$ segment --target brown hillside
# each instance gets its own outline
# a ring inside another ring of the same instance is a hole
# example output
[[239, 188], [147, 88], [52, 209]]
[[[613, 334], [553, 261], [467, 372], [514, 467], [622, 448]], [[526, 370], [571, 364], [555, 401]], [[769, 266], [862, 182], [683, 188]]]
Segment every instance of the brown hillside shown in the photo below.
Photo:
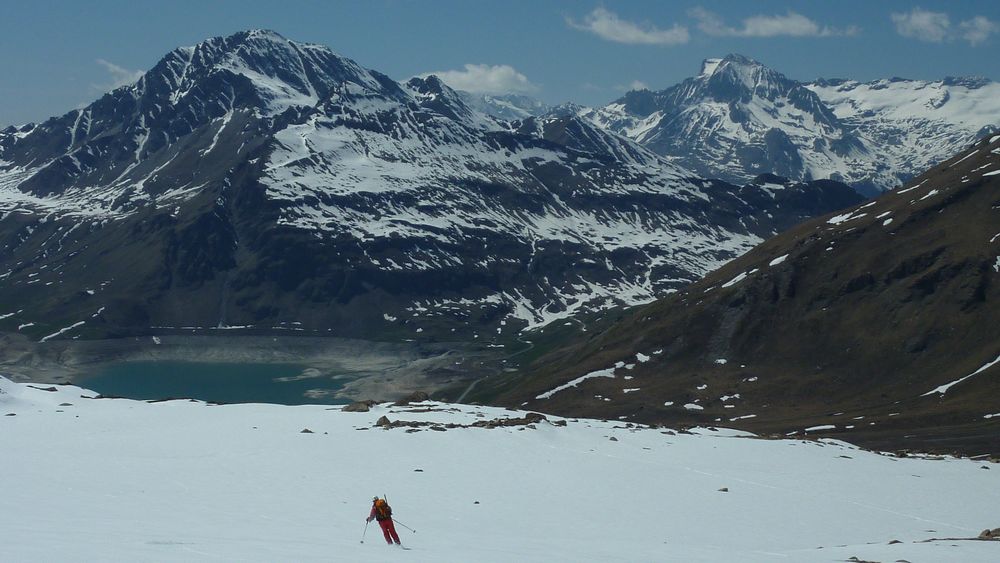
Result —
[[[986, 139], [902, 187], [848, 211], [810, 221], [772, 239], [673, 296], [636, 310], [608, 329], [547, 354], [529, 366], [525, 375], [500, 386], [500, 402], [553, 413], [675, 424], [715, 424], [765, 433], [829, 436], [883, 449], [906, 449], [1000, 455], [1000, 253], [1000, 136]], [[547, 397], [543, 394], [593, 372], [614, 377], [592, 377]], [[946, 389], [938, 388], [972, 375]]]

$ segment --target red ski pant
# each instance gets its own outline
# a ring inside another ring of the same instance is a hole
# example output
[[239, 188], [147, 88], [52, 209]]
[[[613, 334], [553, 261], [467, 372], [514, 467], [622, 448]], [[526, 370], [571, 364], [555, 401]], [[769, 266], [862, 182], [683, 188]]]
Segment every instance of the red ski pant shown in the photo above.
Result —
[[394, 527], [393, 520], [390, 518], [378, 521], [378, 522], [382, 530], [386, 541], [391, 545], [394, 541], [397, 545], [401, 543], [397, 533]]

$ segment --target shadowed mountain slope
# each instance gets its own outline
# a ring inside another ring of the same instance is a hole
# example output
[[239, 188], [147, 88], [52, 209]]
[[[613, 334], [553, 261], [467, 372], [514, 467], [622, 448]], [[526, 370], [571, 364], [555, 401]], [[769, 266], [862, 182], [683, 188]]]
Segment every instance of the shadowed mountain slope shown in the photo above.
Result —
[[504, 403], [566, 415], [622, 417], [635, 421], [724, 425], [767, 433], [831, 436], [874, 447], [1000, 454], [1000, 163], [1000, 135], [984, 139], [901, 188], [851, 210], [810, 221], [773, 238], [674, 295], [631, 311], [605, 330], [579, 336], [575, 341], [538, 359], [523, 373], [480, 383], [476, 392]]

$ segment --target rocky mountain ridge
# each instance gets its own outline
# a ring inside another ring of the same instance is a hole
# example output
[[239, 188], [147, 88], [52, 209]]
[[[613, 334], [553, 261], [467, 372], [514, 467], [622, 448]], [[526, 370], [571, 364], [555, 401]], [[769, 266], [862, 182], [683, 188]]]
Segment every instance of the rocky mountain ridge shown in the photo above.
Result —
[[648, 301], [681, 287], [766, 238], [810, 216], [855, 203], [859, 198], [843, 184], [768, 181], [740, 186], [704, 179], [575, 115], [507, 122], [482, 114], [434, 76], [399, 83], [320, 46], [294, 42], [270, 31], [252, 30], [174, 50], [135, 83], [110, 92], [92, 104], [24, 130], [4, 130], [0, 146], [0, 328], [42, 339], [113, 336], [196, 329], [284, 330], [363, 338], [512, 339], [522, 330], [579, 312]]

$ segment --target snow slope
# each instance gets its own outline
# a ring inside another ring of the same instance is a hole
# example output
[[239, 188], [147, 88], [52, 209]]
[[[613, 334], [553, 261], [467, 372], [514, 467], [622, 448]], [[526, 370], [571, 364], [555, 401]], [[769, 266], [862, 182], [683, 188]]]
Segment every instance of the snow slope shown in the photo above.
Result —
[[897, 182], [939, 163], [1000, 126], [997, 116], [1000, 112], [1000, 84], [987, 80], [949, 78], [941, 81], [886, 79], [865, 83], [854, 81], [819, 81], [805, 85], [832, 110], [839, 120], [858, 134], [872, 150], [876, 159], [886, 161], [889, 165], [883, 173], [895, 174]]
[[[117, 399], [93, 399], [94, 393], [72, 386], [34, 387], [0, 378], [0, 451], [4, 452], [4, 478], [0, 483], [0, 561], [433, 561], [437, 562], [582, 561], [842, 561], [854, 556], [866, 560], [997, 561], [1000, 542], [922, 540], [975, 537], [984, 527], [996, 527], [1000, 472], [981, 462], [959, 459], [903, 459], [862, 451], [840, 442], [754, 440], [731, 430], [697, 430], [690, 434], [591, 420], [570, 420], [565, 427], [543, 421], [532, 427], [454, 428], [441, 431], [373, 428], [377, 418], [460, 423], [523, 415], [501, 409], [429, 403], [408, 407], [379, 406], [367, 413], [346, 413], [324, 406], [293, 407], [257, 404], [214, 406], [188, 401], [149, 403]], [[372, 494], [387, 494], [399, 521], [417, 532], [397, 527], [409, 552], [383, 545], [376, 526], [363, 527]]]

